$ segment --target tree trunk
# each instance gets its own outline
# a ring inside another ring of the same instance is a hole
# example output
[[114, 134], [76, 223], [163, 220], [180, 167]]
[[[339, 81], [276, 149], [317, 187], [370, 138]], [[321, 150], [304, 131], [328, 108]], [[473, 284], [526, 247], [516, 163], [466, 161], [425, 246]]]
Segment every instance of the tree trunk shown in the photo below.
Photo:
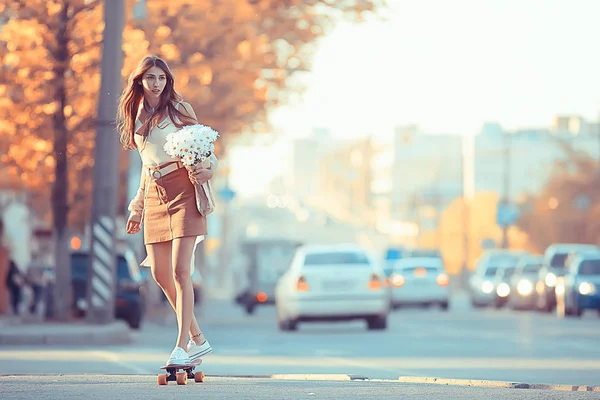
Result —
[[55, 170], [55, 178], [52, 191], [53, 224], [55, 247], [55, 266], [56, 278], [54, 292], [55, 303], [54, 315], [57, 320], [64, 321], [69, 318], [72, 299], [72, 292], [69, 247], [69, 235], [67, 223], [68, 217], [68, 182], [67, 151], [68, 133], [65, 120], [64, 109], [66, 105], [66, 91], [65, 76], [69, 63], [67, 23], [69, 19], [68, 14], [68, 5], [65, 5], [61, 12], [59, 25], [56, 34], [56, 46], [54, 54], [54, 84], [57, 107], [53, 117], [54, 140], [53, 153], [56, 161]]

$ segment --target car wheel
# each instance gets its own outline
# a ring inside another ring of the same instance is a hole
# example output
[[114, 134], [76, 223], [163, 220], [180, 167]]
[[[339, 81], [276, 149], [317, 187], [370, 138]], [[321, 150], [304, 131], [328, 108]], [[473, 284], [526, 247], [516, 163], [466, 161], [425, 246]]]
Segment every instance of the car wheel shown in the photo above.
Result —
[[131, 316], [130, 316], [127, 322], [130, 328], [133, 329], [137, 330], [140, 329], [141, 325], [141, 321], [142, 319], [140, 314], [136, 314]]
[[387, 329], [387, 316], [371, 316], [366, 319], [369, 331], [370, 330], [383, 330]]
[[286, 319], [284, 320], [279, 320], [278, 324], [281, 331], [296, 331], [298, 326], [298, 324], [296, 320], [290, 320]]
[[449, 307], [449, 303], [450, 302], [446, 301], [440, 304], [441, 309], [444, 311], [448, 311]]
[[245, 310], [246, 308], [246, 314], [251, 315], [254, 313], [255, 309], [255, 305], [253, 304], [247, 304]]

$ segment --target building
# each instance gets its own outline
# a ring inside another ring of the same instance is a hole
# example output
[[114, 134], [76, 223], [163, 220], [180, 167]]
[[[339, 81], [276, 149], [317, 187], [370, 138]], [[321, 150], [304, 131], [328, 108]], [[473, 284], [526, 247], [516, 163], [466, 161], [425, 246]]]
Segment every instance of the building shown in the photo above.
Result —
[[371, 189], [372, 181], [372, 172], [373, 150], [371, 139], [367, 138], [347, 144], [340, 148], [331, 151], [322, 156], [319, 161], [319, 175], [318, 183], [320, 198], [320, 207], [336, 218], [344, 221], [360, 223], [374, 223], [373, 206], [373, 198]]
[[[425, 230], [436, 228], [437, 215], [456, 198], [463, 195], [463, 178], [474, 192], [491, 191], [517, 202], [524, 194], [540, 192], [552, 173], [554, 163], [566, 157], [564, 146], [584, 152], [600, 160], [600, 127], [598, 123], [591, 123], [578, 116], [558, 116], [548, 128], [521, 129], [510, 132], [495, 123], [485, 123], [479, 134], [470, 141], [454, 135], [433, 135], [421, 133], [417, 126], [397, 127], [394, 134], [391, 203], [391, 218], [416, 223]], [[472, 166], [472, 173], [462, 173], [465, 166]], [[472, 149], [463, 149], [464, 143], [472, 143]]]
[[597, 132], [598, 124], [586, 122], [581, 117], [556, 117], [554, 124], [549, 128], [531, 129], [523, 129], [512, 132], [483, 130], [475, 139], [474, 149], [475, 157], [475, 180], [474, 184], [476, 191], [493, 191], [516, 202], [525, 194], [538, 192], [542, 189], [552, 172], [555, 162], [565, 158], [566, 154], [563, 147], [569, 147], [575, 150], [585, 152], [598, 160], [600, 149], [600, 137]]
[[423, 218], [429, 219], [432, 215], [441, 212], [451, 201], [462, 193], [462, 141], [460, 136], [450, 135], [431, 135], [421, 133], [416, 126], [396, 127], [394, 134], [393, 152], [394, 156], [392, 169], [391, 214], [392, 218], [406, 221], [417, 222]]

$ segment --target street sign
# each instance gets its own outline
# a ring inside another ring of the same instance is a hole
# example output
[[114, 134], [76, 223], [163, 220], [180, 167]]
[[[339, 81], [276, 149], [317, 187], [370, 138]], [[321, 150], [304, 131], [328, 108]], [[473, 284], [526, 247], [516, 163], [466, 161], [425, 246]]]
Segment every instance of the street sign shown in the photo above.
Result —
[[494, 239], [490, 238], [484, 238], [483, 240], [482, 238], [480, 245], [482, 249], [492, 249], [496, 247], [496, 244]]
[[236, 194], [232, 189], [228, 187], [223, 187], [225, 188], [220, 189], [217, 194], [221, 200], [227, 203], [234, 199]]
[[514, 204], [502, 201], [499, 201], [497, 207], [496, 220], [497, 226], [509, 226], [514, 225], [519, 215], [518, 207]]

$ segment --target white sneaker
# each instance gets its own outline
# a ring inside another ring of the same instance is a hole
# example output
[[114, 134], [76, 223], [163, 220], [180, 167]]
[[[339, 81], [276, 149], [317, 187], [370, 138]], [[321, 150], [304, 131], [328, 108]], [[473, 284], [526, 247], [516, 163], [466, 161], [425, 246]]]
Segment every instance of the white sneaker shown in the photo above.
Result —
[[170, 358], [168, 360], [166, 365], [174, 365], [191, 364], [191, 362], [190, 358], [188, 354], [183, 348], [179, 347], [175, 347], [171, 354]]
[[206, 339], [203, 344], [199, 345], [192, 340], [190, 340], [187, 345], [187, 352], [192, 362], [195, 362], [202, 357], [211, 353], [212, 352], [212, 348]]

